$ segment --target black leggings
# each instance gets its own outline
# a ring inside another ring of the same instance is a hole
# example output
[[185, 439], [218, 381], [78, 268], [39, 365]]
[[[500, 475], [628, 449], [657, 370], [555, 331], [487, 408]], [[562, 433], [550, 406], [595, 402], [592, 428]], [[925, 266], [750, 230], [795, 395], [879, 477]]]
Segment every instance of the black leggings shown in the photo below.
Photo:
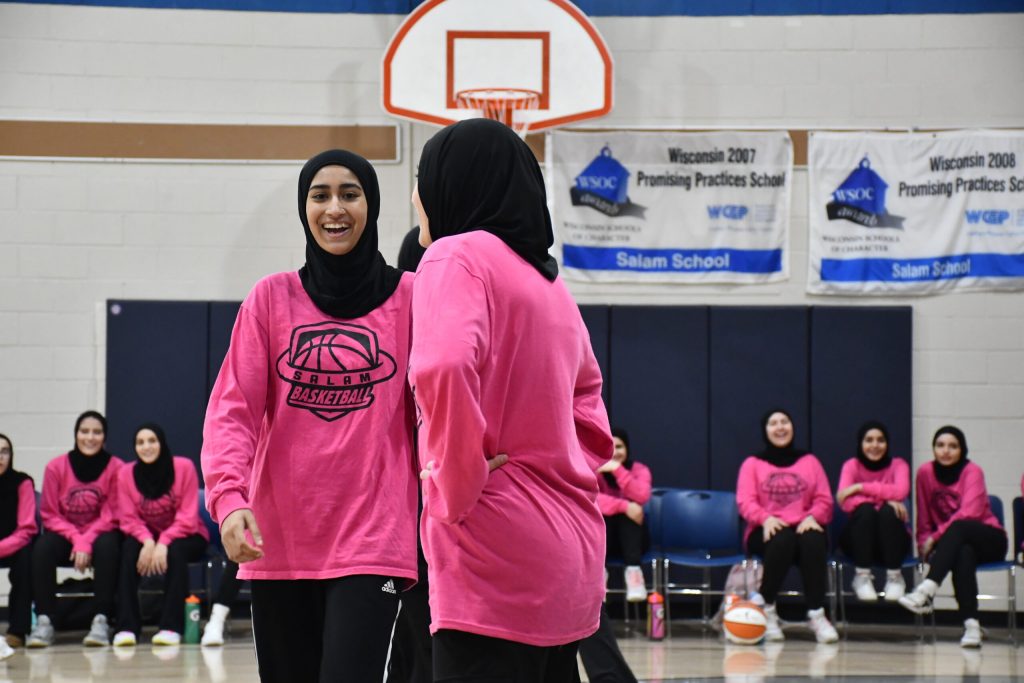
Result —
[[604, 605], [602, 603], [599, 629], [595, 633], [579, 642], [579, 654], [590, 683], [637, 683], [637, 680], [626, 661], [620, 649]]
[[760, 591], [767, 604], [774, 604], [781, 586], [790, 566], [796, 564], [800, 569], [808, 611], [824, 607], [827, 579], [827, 541], [825, 533], [811, 530], [797, 535], [796, 527], [788, 526], [777, 531], [766, 544], [763, 540], [763, 529], [757, 526], [751, 533], [747, 542], [749, 553], [763, 557], [764, 572]]
[[214, 597], [213, 603], [230, 607], [236, 600], [240, 590], [241, 582], [237, 577], [237, 573], [239, 568], [238, 564], [230, 560], [226, 560], [223, 572], [221, 576], [217, 592]]
[[390, 642], [398, 606], [398, 597], [390, 577], [371, 575], [359, 575], [333, 579], [315, 580], [251, 580], [253, 629], [261, 683], [334, 683], [338, 681], [383, 681]]
[[[60, 534], [47, 530], [34, 542], [32, 558], [33, 593], [37, 614], [51, 617], [55, 614], [57, 589], [56, 570], [58, 566], [74, 566], [69, 559], [72, 549], [72, 543]], [[94, 571], [94, 614], [103, 614], [109, 618], [114, 615], [115, 597], [118, 575], [119, 558], [122, 535], [119, 531], [109, 531], [98, 536], [92, 545], [92, 564]]]
[[887, 569], [899, 569], [906, 556], [910, 543], [910, 537], [904, 522], [900, 520], [892, 506], [884, 503], [877, 511], [872, 503], [863, 503], [853, 510], [840, 539], [840, 544], [843, 550], [853, 561], [857, 568], [868, 568], [881, 565]]
[[460, 631], [443, 629], [436, 632], [433, 638], [434, 683], [573, 683], [579, 680], [577, 660], [578, 641], [558, 646], [542, 647]]
[[952, 570], [954, 591], [962, 619], [978, 618], [978, 588], [976, 572], [978, 564], [1004, 560], [1007, 548], [1007, 537], [1005, 531], [974, 520], [958, 520], [950, 525], [937, 542], [928, 560], [930, 567], [927, 577], [939, 585]]
[[[189, 580], [188, 564], [201, 558], [208, 542], [199, 533], [170, 542], [167, 554], [167, 569], [164, 579], [164, 600], [160, 615], [159, 628], [182, 634], [184, 630], [184, 601], [188, 594]], [[130, 631], [138, 635], [142, 629], [138, 592], [140, 577], [137, 570], [137, 563], [142, 545], [136, 538], [126, 535], [122, 545], [119, 584], [119, 606], [117, 626], [119, 631]]]
[[605, 517], [606, 529], [606, 557], [621, 557], [627, 566], [640, 565], [643, 554], [647, 551], [650, 545], [650, 536], [646, 524], [639, 525], [634, 522], [624, 513]]
[[0, 567], [9, 567], [10, 592], [8, 600], [9, 612], [9, 624], [8, 633], [24, 638], [31, 628], [32, 580], [32, 542], [11, 555], [0, 559]]

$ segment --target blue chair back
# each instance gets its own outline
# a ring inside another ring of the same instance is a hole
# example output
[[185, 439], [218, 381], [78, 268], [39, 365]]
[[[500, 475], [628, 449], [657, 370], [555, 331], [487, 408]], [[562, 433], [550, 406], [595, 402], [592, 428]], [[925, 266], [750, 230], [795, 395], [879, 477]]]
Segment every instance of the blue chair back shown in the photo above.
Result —
[[651, 546], [650, 551], [656, 553], [662, 548], [662, 533], [661, 529], [662, 525], [662, 500], [665, 493], [672, 489], [662, 488], [652, 488], [651, 497], [644, 506], [645, 520], [650, 537]]
[[662, 496], [661, 511], [662, 523], [661, 528], [662, 544], [664, 548], [677, 548], [691, 550], [737, 552], [741, 545], [741, 523], [733, 492], [700, 490], [673, 490]]
[[200, 488], [198, 500], [199, 512], [200, 518], [205, 525], [209, 533], [210, 539], [210, 549], [220, 555], [224, 555], [224, 550], [218, 526], [212, 519], [205, 503], [205, 488]]
[[1005, 529], [1005, 521], [1003, 504], [1001, 500], [998, 496], [990, 495], [988, 497], [991, 511], [997, 519], [1002, 527]]
[[1015, 557], [1023, 550], [1022, 545], [1024, 542], [1024, 497], [1015, 497], [1012, 504], [1014, 519], [1014, 539], [1013, 556]]

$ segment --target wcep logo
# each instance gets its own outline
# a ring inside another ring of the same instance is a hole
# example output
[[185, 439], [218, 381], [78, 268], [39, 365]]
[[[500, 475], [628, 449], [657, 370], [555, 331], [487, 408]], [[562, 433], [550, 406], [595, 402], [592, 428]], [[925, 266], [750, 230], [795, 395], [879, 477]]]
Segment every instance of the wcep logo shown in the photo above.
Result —
[[575, 206], [588, 206], [608, 216], [636, 216], [643, 219], [645, 208], [632, 203], [628, 196], [628, 181], [630, 173], [623, 165], [612, 157], [610, 148], [606, 145], [590, 163], [575, 179], [575, 186], [570, 189], [571, 202]]
[[722, 218], [730, 220], [741, 220], [749, 214], [748, 206], [735, 204], [728, 205], [708, 205], [706, 208], [710, 219], [717, 219]]
[[989, 225], [1002, 225], [1010, 219], [1011, 215], [1009, 211], [1003, 210], [965, 210], [965, 218], [968, 224], [976, 225], [983, 223]]
[[885, 201], [888, 185], [881, 176], [871, 169], [869, 160], [866, 155], [858, 165], [832, 194], [832, 201], [826, 205], [829, 220], [846, 220], [866, 227], [891, 228], [902, 228], [904, 218], [890, 214], [886, 210]]

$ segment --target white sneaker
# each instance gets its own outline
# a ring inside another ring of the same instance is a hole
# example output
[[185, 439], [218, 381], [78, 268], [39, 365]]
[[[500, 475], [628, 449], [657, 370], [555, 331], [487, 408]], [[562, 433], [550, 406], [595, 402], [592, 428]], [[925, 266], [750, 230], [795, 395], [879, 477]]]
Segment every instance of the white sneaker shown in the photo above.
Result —
[[26, 643], [26, 648], [43, 648], [48, 647], [54, 643], [54, 629], [48, 616], [44, 615], [38, 615], [36, 623], [28, 637]]
[[176, 646], [181, 644], [181, 636], [179, 633], [169, 630], [159, 630], [153, 637], [151, 641], [153, 645], [166, 646]]
[[906, 584], [901, 572], [898, 570], [893, 571], [891, 570], [887, 572], [887, 580], [884, 589], [884, 599], [888, 602], [896, 602], [906, 594]]
[[839, 637], [836, 630], [825, 615], [824, 608], [819, 608], [815, 610], [809, 610], [807, 614], [810, 628], [814, 633], [818, 643], [834, 643], [838, 641]]
[[917, 614], [928, 614], [932, 612], [933, 606], [933, 600], [937, 587], [936, 583], [930, 579], [926, 579], [916, 587], [914, 591], [901, 597], [898, 601], [900, 605]]
[[852, 582], [852, 586], [858, 600], [865, 602], [876, 602], [879, 598], [873, 584], [873, 577], [870, 571], [858, 569]]
[[110, 627], [104, 614], [98, 614], [94, 616], [89, 631], [82, 641], [84, 645], [92, 647], [103, 647], [109, 645], [110, 641]]
[[0, 660], [5, 660], [12, 656], [16, 653], [15, 649], [10, 646], [5, 639], [0, 639]]
[[980, 625], [977, 619], [970, 618], [964, 621], [964, 632], [960, 642], [961, 648], [980, 648], [982, 641], [982, 633]]
[[764, 610], [766, 621], [765, 641], [771, 642], [773, 641], [777, 642], [785, 640], [778, 616], [776, 606], [772, 604], [770, 605], [765, 605]]
[[112, 643], [114, 647], [125, 647], [134, 646], [138, 643], [135, 634], [130, 631], [119, 631], [114, 635]]
[[210, 618], [205, 627], [201, 640], [201, 646], [222, 646], [224, 643], [224, 631], [230, 608], [225, 605], [216, 603], [212, 606]]
[[642, 569], [637, 565], [625, 567], [625, 582], [627, 591], [626, 598], [628, 602], [645, 602], [647, 599], [647, 591], [644, 577]]

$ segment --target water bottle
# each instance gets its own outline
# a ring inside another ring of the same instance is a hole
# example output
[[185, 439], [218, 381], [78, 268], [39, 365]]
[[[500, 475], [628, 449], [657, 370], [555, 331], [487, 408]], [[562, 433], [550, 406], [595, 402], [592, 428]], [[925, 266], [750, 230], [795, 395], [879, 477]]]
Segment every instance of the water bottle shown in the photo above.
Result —
[[194, 595], [190, 595], [185, 601], [185, 619], [184, 642], [187, 644], [195, 644], [200, 642], [200, 600]]
[[662, 640], [665, 636], [665, 608], [663, 596], [659, 592], [655, 591], [648, 596], [648, 610], [647, 631], [648, 637], [652, 640]]

